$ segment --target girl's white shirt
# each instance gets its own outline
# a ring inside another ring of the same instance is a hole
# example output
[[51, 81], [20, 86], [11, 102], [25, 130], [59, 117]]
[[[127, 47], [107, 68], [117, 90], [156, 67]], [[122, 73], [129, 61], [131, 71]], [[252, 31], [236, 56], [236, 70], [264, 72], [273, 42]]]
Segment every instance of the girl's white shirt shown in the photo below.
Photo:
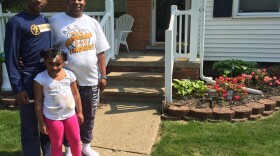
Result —
[[76, 77], [72, 71], [65, 69], [61, 70], [65, 70], [66, 76], [66, 77], [61, 80], [58, 81], [50, 77], [46, 69], [45, 71], [44, 71], [40, 73], [36, 76], [34, 80], [38, 82], [39, 84], [43, 86], [43, 94], [44, 98], [43, 103], [43, 113], [46, 118], [53, 120], [64, 120], [74, 115], [75, 113], [75, 101], [70, 86], [72, 82], [76, 81]]

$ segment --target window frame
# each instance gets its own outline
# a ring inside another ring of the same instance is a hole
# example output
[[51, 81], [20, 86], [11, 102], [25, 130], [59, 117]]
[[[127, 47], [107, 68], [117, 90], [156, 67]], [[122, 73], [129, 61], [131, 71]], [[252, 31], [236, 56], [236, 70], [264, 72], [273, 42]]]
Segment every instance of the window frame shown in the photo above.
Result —
[[256, 18], [271, 17], [280, 17], [280, 8], [278, 12], [256, 12], [244, 13], [240, 13], [239, 10], [239, 1], [241, 0], [233, 0], [233, 4], [232, 15], [233, 18]]

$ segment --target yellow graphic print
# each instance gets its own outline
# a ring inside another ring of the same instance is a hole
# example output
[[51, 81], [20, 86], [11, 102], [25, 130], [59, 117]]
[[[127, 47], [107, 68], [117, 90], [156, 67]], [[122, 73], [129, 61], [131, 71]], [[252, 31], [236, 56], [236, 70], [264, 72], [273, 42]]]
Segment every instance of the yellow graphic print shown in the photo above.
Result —
[[32, 24], [34, 25], [31, 25], [30, 29], [32, 34], [37, 36], [38, 35], [40, 34], [40, 30], [39, 26], [35, 25], [37, 24]]
[[47, 22], [46, 24], [42, 24], [38, 25], [35, 24], [31, 25], [30, 30], [32, 34], [36, 36], [43, 32], [50, 31], [50, 26]]
[[68, 31], [66, 32], [65, 33], [68, 39], [66, 40], [65, 45], [68, 49], [70, 52], [70, 54], [83, 52], [86, 51], [91, 50], [94, 48], [94, 44], [91, 44], [90, 41], [92, 34], [89, 30], [85, 29], [81, 29], [77, 26], [71, 27], [73, 28], [68, 27]]

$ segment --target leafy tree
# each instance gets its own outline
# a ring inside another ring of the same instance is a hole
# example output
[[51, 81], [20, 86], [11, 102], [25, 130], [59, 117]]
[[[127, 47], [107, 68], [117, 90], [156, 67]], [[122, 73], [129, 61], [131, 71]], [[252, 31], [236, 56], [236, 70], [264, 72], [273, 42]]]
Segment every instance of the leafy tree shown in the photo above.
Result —
[[26, 0], [0, 0], [1, 5], [2, 3], [2, 8], [3, 12], [11, 12], [16, 13], [22, 11], [24, 9], [25, 9], [26, 4]]

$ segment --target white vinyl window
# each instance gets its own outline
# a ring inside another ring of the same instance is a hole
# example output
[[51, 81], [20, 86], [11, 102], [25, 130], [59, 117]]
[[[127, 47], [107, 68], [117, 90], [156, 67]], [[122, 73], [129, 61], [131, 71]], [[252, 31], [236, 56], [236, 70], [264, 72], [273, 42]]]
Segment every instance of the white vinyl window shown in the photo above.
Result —
[[236, 18], [241, 18], [260, 17], [280, 17], [280, 12], [279, 8], [280, 4], [280, 0], [233, 0], [233, 17]]

